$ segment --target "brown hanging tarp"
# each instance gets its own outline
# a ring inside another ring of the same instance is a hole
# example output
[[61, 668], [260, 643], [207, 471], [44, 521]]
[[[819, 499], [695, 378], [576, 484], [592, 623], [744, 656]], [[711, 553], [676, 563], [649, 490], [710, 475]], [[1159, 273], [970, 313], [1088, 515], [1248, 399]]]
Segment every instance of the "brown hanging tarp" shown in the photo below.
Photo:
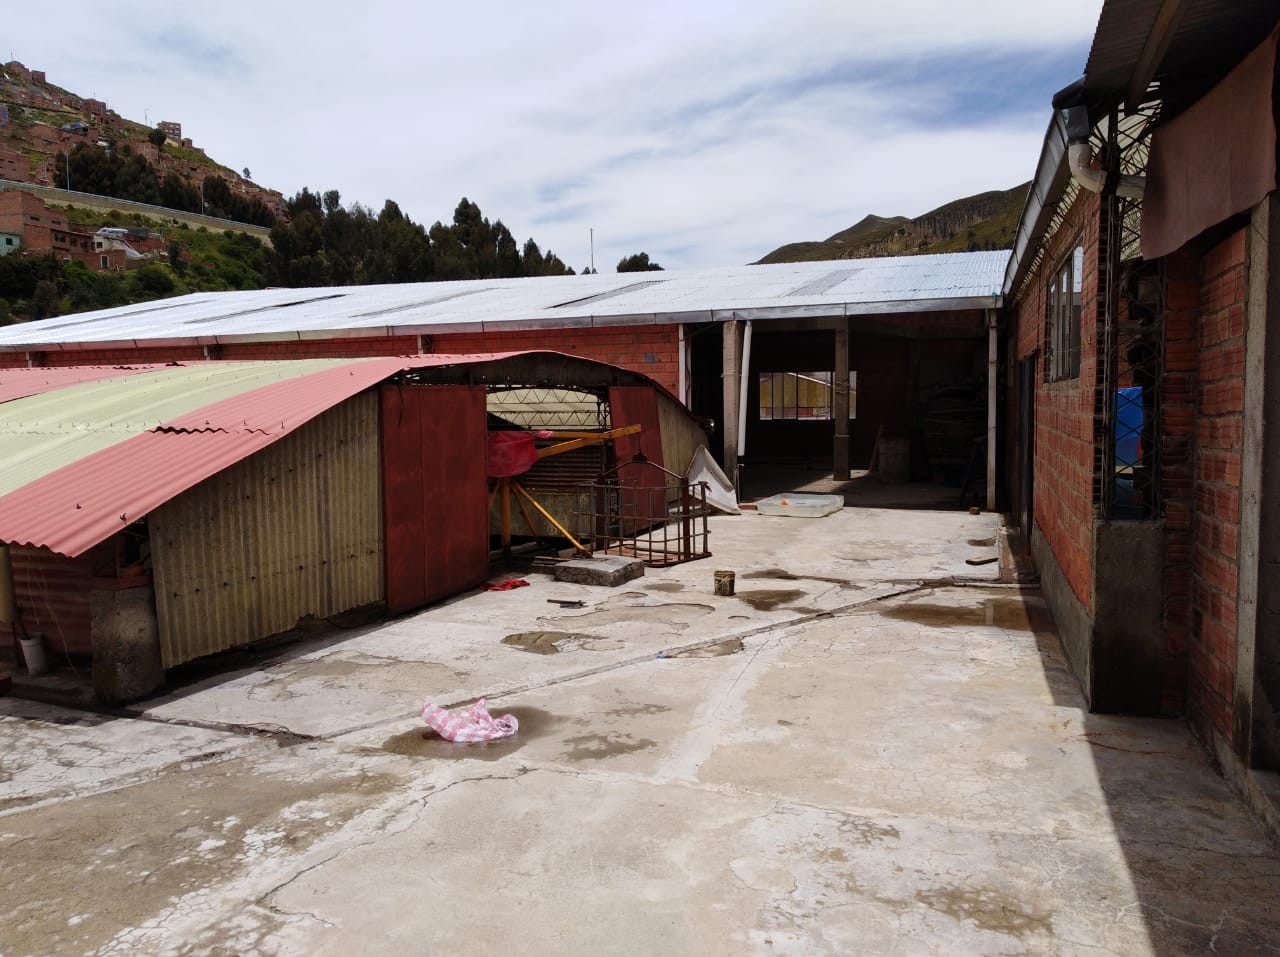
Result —
[[1275, 32], [1200, 100], [1153, 133], [1142, 212], [1141, 253], [1149, 261], [1171, 253], [1204, 230], [1258, 204], [1276, 186], [1276, 132], [1272, 94], [1279, 32]]

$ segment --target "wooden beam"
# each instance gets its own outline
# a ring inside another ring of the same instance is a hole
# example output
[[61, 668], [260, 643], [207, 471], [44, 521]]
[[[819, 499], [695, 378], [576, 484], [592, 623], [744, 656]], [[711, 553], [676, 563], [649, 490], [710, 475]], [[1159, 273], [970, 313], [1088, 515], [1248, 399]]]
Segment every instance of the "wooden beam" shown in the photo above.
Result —
[[1125, 105], [1130, 112], [1134, 111], [1145, 101], [1147, 91], [1167, 52], [1187, 7], [1187, 0], [1163, 0], [1137, 60], [1126, 91]]
[[595, 433], [554, 433], [554, 437], [559, 438], [572, 435], [576, 437], [571, 440], [537, 450], [537, 458], [540, 459], [589, 446], [602, 444], [620, 437], [636, 434], [642, 430], [642, 425], [634, 424], [605, 432]]

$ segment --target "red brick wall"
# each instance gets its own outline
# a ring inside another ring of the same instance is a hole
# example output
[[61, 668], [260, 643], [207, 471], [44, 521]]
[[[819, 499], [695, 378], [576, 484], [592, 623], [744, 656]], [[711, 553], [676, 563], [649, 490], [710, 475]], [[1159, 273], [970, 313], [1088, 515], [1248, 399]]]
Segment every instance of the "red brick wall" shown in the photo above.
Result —
[[418, 352], [418, 339], [415, 335], [300, 340], [274, 342], [230, 343], [211, 348], [210, 357], [228, 360], [244, 360], [382, 356], [410, 355]]
[[1166, 528], [1164, 632], [1165, 652], [1162, 711], [1177, 715], [1185, 710], [1191, 615], [1195, 447], [1197, 412], [1196, 377], [1199, 347], [1197, 327], [1200, 298], [1199, 265], [1194, 256], [1179, 252], [1165, 259], [1166, 283], [1165, 343], [1160, 462], [1160, 476]]
[[592, 327], [562, 329], [450, 334], [431, 336], [427, 351], [445, 353], [491, 352], [548, 349], [602, 361], [638, 372], [653, 378], [675, 394], [678, 390], [679, 326], [670, 324], [600, 328]]
[[[450, 334], [424, 337], [424, 351], [453, 354], [549, 349], [607, 362], [647, 375], [674, 392], [678, 390], [678, 362], [679, 334], [677, 325], [641, 326]], [[210, 347], [209, 359], [239, 360], [406, 355], [418, 351], [418, 336], [386, 336], [225, 344]], [[120, 348], [35, 352], [35, 364], [50, 366], [103, 365], [204, 360], [204, 347], [188, 345], [156, 348]], [[0, 368], [27, 366], [27, 353], [0, 353]]]
[[1016, 305], [1018, 358], [1024, 358], [1036, 351], [1043, 358], [1046, 344], [1046, 289], [1052, 274], [1079, 241], [1084, 247], [1081, 310], [1081, 356], [1079, 378], [1046, 382], [1044, 361], [1038, 363], [1036, 390], [1034, 501], [1035, 520], [1076, 597], [1088, 609], [1092, 609], [1094, 414], [1096, 367], [1096, 328], [1099, 320], [1098, 273], [1099, 199], [1091, 193], [1081, 192], [1052, 240], [1036, 272], [1029, 278]]
[[1232, 735], [1232, 705], [1236, 661], [1241, 467], [1244, 395], [1245, 230], [1241, 229], [1205, 254], [1199, 263], [1199, 299], [1195, 393], [1194, 492], [1190, 556], [1191, 585], [1189, 706], [1192, 716], [1204, 728], [1212, 727], [1230, 743]]

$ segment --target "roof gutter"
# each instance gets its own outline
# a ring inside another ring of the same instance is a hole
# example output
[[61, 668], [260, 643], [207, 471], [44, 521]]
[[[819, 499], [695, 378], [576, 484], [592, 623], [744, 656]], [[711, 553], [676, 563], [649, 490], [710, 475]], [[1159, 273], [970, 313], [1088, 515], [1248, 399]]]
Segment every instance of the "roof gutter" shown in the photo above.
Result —
[[1070, 179], [1070, 174], [1066, 160], [1068, 140], [1065, 123], [1061, 114], [1055, 110], [1048, 126], [1037, 167], [1020, 220], [1010, 259], [1007, 265], [1003, 287], [1003, 298], [1007, 303], [1021, 281], [1031, 261], [1035, 248], [1046, 229], [1050, 218]]

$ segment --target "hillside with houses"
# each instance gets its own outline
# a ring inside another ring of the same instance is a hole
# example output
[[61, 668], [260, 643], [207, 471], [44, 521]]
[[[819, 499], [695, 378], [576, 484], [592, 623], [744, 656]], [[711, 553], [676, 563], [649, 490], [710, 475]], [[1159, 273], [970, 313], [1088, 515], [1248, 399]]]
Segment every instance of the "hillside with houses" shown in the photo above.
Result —
[[[103, 100], [82, 97], [49, 82], [43, 70], [31, 69], [16, 60], [0, 66], [0, 180], [88, 192], [270, 226], [275, 217], [288, 215], [283, 194], [252, 182], [248, 169], [238, 171], [213, 160], [183, 132], [181, 122], [165, 120], [152, 128], [119, 115]], [[251, 217], [230, 214], [251, 211]]]

